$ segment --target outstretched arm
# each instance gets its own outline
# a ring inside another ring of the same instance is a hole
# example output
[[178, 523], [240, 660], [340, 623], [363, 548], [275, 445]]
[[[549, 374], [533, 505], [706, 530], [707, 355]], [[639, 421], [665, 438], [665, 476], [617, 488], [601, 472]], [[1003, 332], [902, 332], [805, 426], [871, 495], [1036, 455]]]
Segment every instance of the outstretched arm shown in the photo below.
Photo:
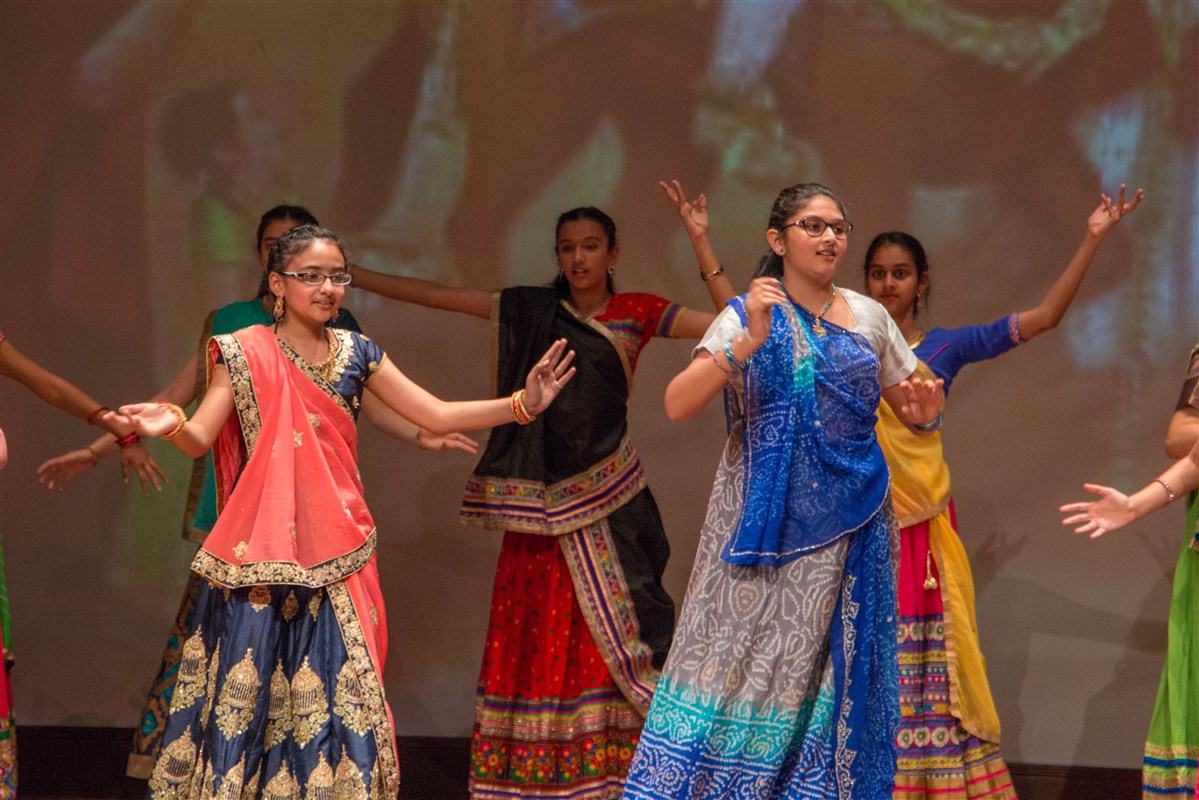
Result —
[[459, 433], [451, 433], [444, 435], [433, 434], [424, 430], [393, 411], [374, 394], [368, 391], [362, 395], [362, 412], [373, 427], [391, 437], [424, 450], [460, 450], [473, 454], [477, 453], [478, 446], [477, 442]]
[[[706, 196], [701, 194], [692, 200], [688, 200], [678, 180], [673, 180], [668, 184], [660, 180], [659, 185], [678, 212], [696, 255], [700, 276], [718, 313], [736, 295], [732, 285], [719, 262], [709, 241], [709, 220]], [[688, 309], [679, 319], [675, 330], [680, 338], [700, 338], [714, 319], [714, 314]]]
[[109, 412], [106, 416], [132, 428], [143, 436], [163, 437], [178, 429], [171, 439], [176, 448], [191, 458], [196, 458], [211, 448], [221, 428], [234, 408], [232, 385], [227, 369], [221, 363], [213, 368], [208, 388], [204, 398], [192, 417], [179, 426], [181, 411], [167, 403], [155, 402], [140, 403], [122, 406], [117, 412]]
[[431, 281], [407, 277], [390, 275], [355, 265], [352, 268], [353, 286], [382, 296], [431, 308], [459, 312], [486, 319], [490, 318], [492, 293], [488, 291], [450, 287]]
[[1196, 441], [1189, 454], [1175, 463], [1158, 478], [1131, 496], [1127, 496], [1110, 487], [1084, 483], [1084, 489], [1100, 496], [1099, 500], [1067, 504], [1060, 507], [1060, 512], [1073, 515], [1062, 520], [1063, 525], [1076, 525], [1075, 534], [1088, 533], [1093, 540], [1107, 532], [1114, 531], [1167, 505], [1177, 497], [1199, 487], [1199, 441]]
[[1036, 307], [1019, 313], [1018, 322], [1021, 337], [1027, 341], [1058, 325], [1072, 302], [1079, 287], [1104, 236], [1125, 215], [1132, 212], [1143, 198], [1143, 189], [1138, 189], [1130, 202], [1124, 203], [1125, 187], [1122, 183], [1115, 204], [1106, 194], [1101, 194], [1101, 203], [1087, 220], [1087, 231], [1080, 245], [1066, 267]]
[[6, 339], [0, 339], [0, 375], [14, 379], [26, 386], [45, 402], [67, 413], [101, 427], [116, 436], [128, 434], [131, 428], [94, 413], [103, 407], [89, 395], [66, 380], [42, 367], [21, 353]]
[[[131, 473], [136, 474], [144, 494], [148, 495], [150, 486], [159, 492], [168, 480], [165, 473], [140, 442], [120, 448], [113, 434], [105, 434], [83, 448], [71, 451], [43, 462], [37, 470], [39, 481], [49, 489], [63, 490], [75, 476], [99, 464], [101, 460], [115, 452], [120, 453], [123, 482], [128, 483]], [[190, 405], [195, 398], [197, 355], [193, 354], [167, 387], [151, 398], [151, 402], [164, 401], [183, 407]]]
[[[384, 359], [379, 368], [366, 384], [366, 388], [404, 418], [435, 434], [447, 434], [456, 431], [488, 428], [517, 420], [517, 399], [513, 398], [452, 402], [439, 399], [410, 380], [388, 359]], [[575, 369], [569, 366], [575, 351], [566, 352], [566, 339], [560, 339], [552, 345], [530, 371], [526, 379], [521, 410], [534, 417], [546, 408], [575, 374]]]

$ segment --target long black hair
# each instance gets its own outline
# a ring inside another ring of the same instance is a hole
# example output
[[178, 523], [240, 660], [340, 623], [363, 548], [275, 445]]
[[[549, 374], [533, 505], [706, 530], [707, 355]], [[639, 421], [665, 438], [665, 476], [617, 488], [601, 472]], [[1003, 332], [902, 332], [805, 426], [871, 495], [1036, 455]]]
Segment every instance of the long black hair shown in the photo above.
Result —
[[[307, 209], [301, 206], [281, 204], [268, 210], [262, 215], [256, 232], [255, 245], [256, 252], [260, 250], [265, 232], [267, 227], [275, 222], [284, 220], [294, 222], [298, 226], [308, 226], [319, 227], [319, 223], [314, 215]], [[257, 294], [258, 299], [271, 294], [267, 280], [266, 272], [264, 271]]]
[[[772, 205], [767, 228], [782, 231], [788, 219], [806, 206], [809, 201], [818, 196], [825, 196], [834, 202], [844, 218], [846, 212], [842, 202], [833, 190], [819, 183], [800, 183], [782, 189]], [[781, 278], [783, 274], [783, 259], [772, 250], [759, 260], [752, 277], [770, 277]]]
[[[568, 222], [584, 220], [591, 220], [600, 225], [604, 232], [607, 241], [608, 251], [613, 250], [617, 245], [617, 236], [615, 223], [609, 215], [596, 207], [589, 206], [575, 208], [562, 213], [559, 217], [555, 229], [555, 241], [554, 250], [557, 254], [557, 240], [563, 225]], [[564, 274], [560, 271], [549, 285], [560, 299], [570, 298], [570, 285]], [[615, 294], [614, 280], [610, 272], [606, 279], [606, 289], [611, 294]]]
[[926, 252], [922, 245], [914, 236], [902, 231], [889, 231], [877, 235], [871, 242], [866, 252], [863, 266], [864, 276], [869, 280], [870, 266], [878, 247], [889, 244], [897, 246], [907, 252], [913, 263], [916, 273], [917, 288], [924, 279], [924, 293], [918, 293], [913, 305], [914, 316], [918, 311], [922, 297], [927, 307], [930, 284], [928, 276], [929, 267]]

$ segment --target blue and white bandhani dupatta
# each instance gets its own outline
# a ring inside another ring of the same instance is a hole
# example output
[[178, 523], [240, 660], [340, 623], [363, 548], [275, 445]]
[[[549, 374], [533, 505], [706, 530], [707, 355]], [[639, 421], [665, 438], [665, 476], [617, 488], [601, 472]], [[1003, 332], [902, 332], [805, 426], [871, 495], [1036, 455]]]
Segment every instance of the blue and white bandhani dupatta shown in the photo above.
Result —
[[[726, 396], [731, 431], [714, 484], [700, 544], [676, 634], [631, 769], [624, 797], [639, 800], [741, 800], [774, 798], [889, 799], [895, 767], [894, 742], [899, 718], [893, 537], [898, 535], [889, 518], [888, 473], [873, 433], [879, 393], [879, 359], [862, 335], [825, 322], [826, 336], [815, 335], [807, 310], [789, 305], [775, 309], [771, 335], [746, 368], [742, 402], [731, 389]], [[745, 323], [743, 296], [730, 304]]]

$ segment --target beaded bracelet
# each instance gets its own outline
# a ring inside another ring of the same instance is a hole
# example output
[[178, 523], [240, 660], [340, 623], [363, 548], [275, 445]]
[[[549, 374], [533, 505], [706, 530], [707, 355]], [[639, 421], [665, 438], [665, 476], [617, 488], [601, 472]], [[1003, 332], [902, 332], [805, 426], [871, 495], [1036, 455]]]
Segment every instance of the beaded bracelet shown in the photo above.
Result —
[[89, 426], [95, 424], [96, 418], [104, 412], [111, 410], [108, 407], [101, 405], [89, 414], [86, 421]]
[[513, 415], [516, 422], [521, 425], [527, 425], [533, 422], [537, 417], [529, 413], [523, 402], [524, 389], [520, 389], [512, 394], [510, 399]]
[[725, 343], [723, 350], [726, 361], [737, 371], [744, 371], [748, 366], [752, 357], [748, 358], [743, 362], [739, 361], [733, 352], [731, 347], [731, 343]]
[[1160, 484], [1165, 491], [1167, 496], [1167, 504], [1171, 503], [1177, 498], [1172, 488], [1165, 480], [1159, 478], [1152, 481], [1155, 483]]
[[173, 439], [183, 428], [187, 421], [186, 415], [182, 408], [175, 404], [169, 402], [159, 401], [155, 404], [170, 411], [176, 417], [177, 421], [175, 427], [167, 433], [162, 435], [161, 438], [167, 440]]
[[119, 447], [123, 449], [140, 441], [140, 436], [135, 432], [132, 431], [116, 438], [116, 442]]
[[719, 266], [716, 270], [709, 272], [700, 271], [700, 276], [703, 282], [707, 282], [723, 274], [724, 270], [723, 266]]

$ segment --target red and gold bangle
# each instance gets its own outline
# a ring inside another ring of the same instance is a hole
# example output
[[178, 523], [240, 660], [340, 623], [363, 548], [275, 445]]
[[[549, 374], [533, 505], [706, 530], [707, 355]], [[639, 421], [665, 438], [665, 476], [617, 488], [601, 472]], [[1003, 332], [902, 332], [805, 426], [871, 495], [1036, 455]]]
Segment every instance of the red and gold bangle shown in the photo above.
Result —
[[102, 413], [110, 410], [108, 407], [101, 405], [88, 415], [86, 421], [88, 425], [94, 425], [97, 417], [101, 415]]
[[163, 407], [170, 411], [176, 417], [177, 421], [175, 427], [167, 433], [162, 435], [161, 438], [167, 440], [173, 439], [183, 428], [187, 421], [186, 415], [182, 408], [173, 403], [161, 401], [157, 401], [156, 405]]
[[137, 443], [140, 441], [140, 436], [135, 432], [132, 431], [116, 438], [116, 442], [121, 449]]
[[523, 388], [511, 394], [511, 406], [514, 418], [517, 423], [521, 425], [525, 425], [529, 424], [535, 420], [536, 416], [529, 413], [523, 402], [523, 398], [525, 390]]

